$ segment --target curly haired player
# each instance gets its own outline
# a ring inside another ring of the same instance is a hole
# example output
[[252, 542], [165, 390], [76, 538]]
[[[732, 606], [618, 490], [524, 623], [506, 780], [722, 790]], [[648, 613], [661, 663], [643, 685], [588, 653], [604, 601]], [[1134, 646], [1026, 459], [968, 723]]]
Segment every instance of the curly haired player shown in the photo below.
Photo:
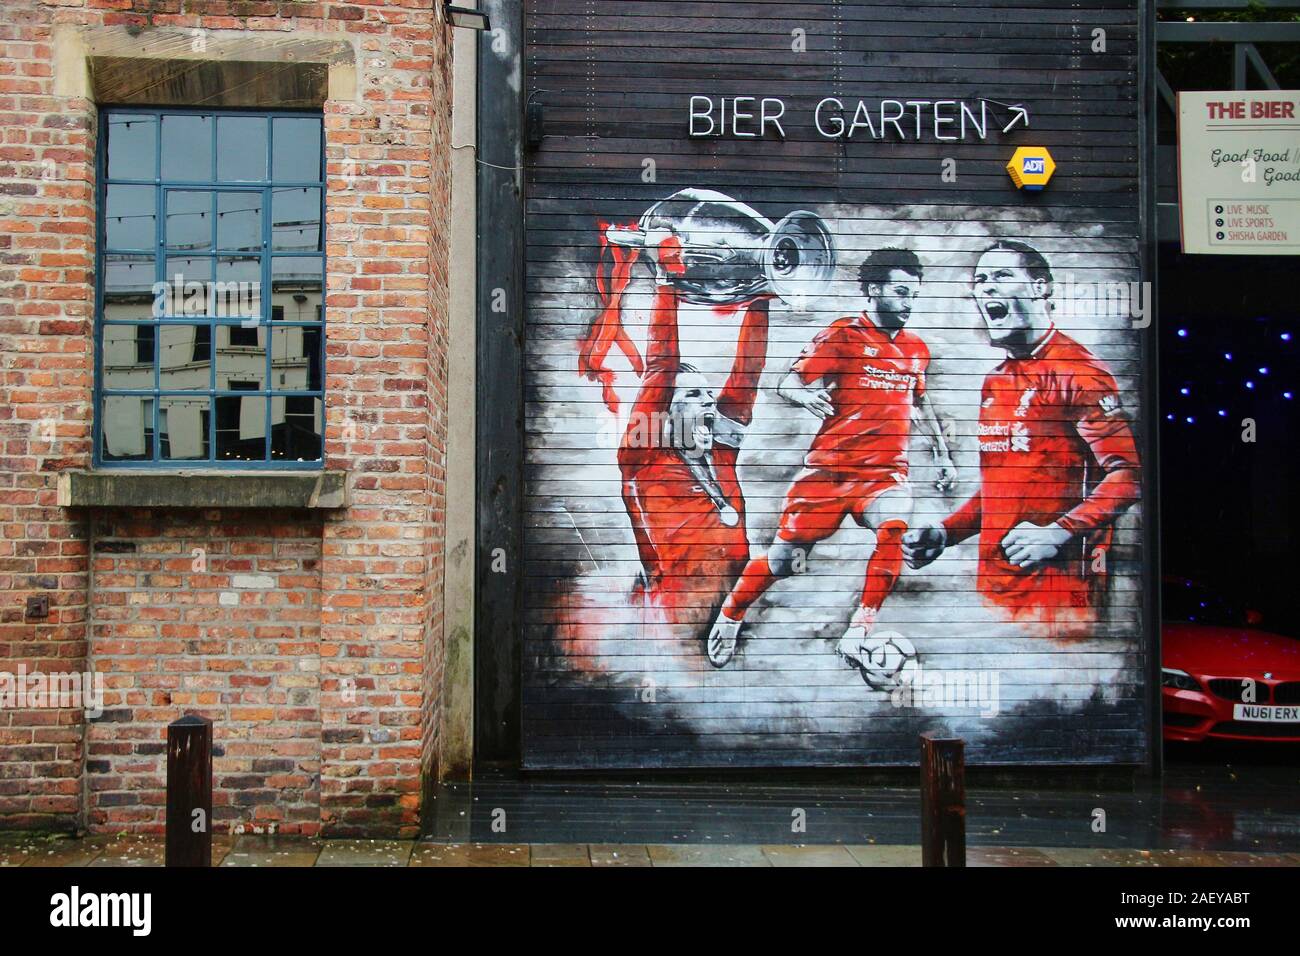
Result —
[[878, 612], [900, 574], [903, 558], [901, 543], [914, 509], [908, 479], [908, 446], [914, 413], [929, 434], [941, 463], [940, 486], [949, 488], [956, 473], [924, 385], [930, 355], [922, 339], [905, 329], [923, 277], [922, 265], [912, 251], [888, 247], [872, 253], [861, 266], [859, 277], [867, 308], [857, 315], [841, 318], [822, 331], [798, 358], [777, 391], [786, 400], [815, 414], [823, 421], [800, 471], [786, 494], [778, 534], [766, 554], [749, 561], [715, 621], [706, 641], [710, 663], [721, 668], [733, 658], [745, 612], [775, 581], [794, 572], [796, 557], [836, 532], [847, 514], [876, 533], [876, 544], [866, 569], [860, 604], [838, 646], [838, 652], [849, 664], [861, 668], [864, 647]]

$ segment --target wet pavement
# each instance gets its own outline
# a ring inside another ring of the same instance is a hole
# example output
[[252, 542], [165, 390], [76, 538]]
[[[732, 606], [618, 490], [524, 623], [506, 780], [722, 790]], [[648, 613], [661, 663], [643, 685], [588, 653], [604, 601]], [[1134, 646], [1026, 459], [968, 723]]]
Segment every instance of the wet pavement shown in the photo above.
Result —
[[[694, 867], [919, 867], [922, 854], [918, 845], [586, 844], [446, 843], [392, 840], [318, 840], [296, 837], [245, 835], [214, 839], [213, 865], [217, 867]], [[977, 846], [968, 848], [969, 867], [1138, 867], [1300, 866], [1300, 854], [1046, 847]], [[154, 836], [68, 838], [0, 836], [0, 867], [161, 867], [163, 862], [163, 838]]]
[[[514, 775], [482, 776], [472, 784], [440, 787], [426, 837], [435, 841], [455, 843], [576, 843], [665, 845], [913, 845], [919, 841], [919, 787], [902, 785], [906, 772], [892, 785], [854, 782], [842, 776], [826, 780], [695, 782], [683, 780], [558, 780]], [[1050, 847], [1100, 851], [1151, 850], [1300, 854], [1300, 747], [1253, 746], [1171, 749], [1161, 785], [1110, 774], [1105, 784], [1080, 785], [1040, 770], [1036, 787], [982, 784], [974, 771], [967, 783], [967, 843], [973, 847]]]
[[[481, 775], [473, 784], [440, 787], [426, 836], [419, 840], [328, 840], [280, 836], [215, 836], [212, 863], [224, 867], [671, 866], [919, 866], [919, 788], [884, 784], [845, 778], [731, 781], [558, 779], [505, 775]], [[1300, 866], [1300, 752], [1294, 747], [1171, 749], [1161, 785], [1109, 776], [1105, 784], [1077, 785], [1039, 773], [1053, 788], [991, 785], [974, 772], [967, 788], [968, 864], [981, 866]], [[0, 866], [161, 866], [164, 858], [162, 837], [127, 835], [76, 838], [0, 834]]]

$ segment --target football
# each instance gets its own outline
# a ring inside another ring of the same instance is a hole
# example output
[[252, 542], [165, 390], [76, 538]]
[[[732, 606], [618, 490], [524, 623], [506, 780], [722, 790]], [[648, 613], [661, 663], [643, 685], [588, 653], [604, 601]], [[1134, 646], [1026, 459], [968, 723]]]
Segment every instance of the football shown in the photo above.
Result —
[[860, 669], [863, 679], [873, 690], [892, 691], [913, 679], [918, 665], [918, 655], [913, 645], [905, 636], [893, 631], [885, 631], [867, 638], [861, 643]]

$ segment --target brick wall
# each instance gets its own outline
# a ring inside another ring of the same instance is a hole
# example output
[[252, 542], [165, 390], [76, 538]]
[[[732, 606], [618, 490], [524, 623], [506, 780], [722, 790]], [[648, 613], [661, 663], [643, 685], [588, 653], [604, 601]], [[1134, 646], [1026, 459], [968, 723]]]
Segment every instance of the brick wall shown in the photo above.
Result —
[[[0, 300], [0, 436], [0, 669], [102, 667], [110, 677], [110, 718], [83, 727], [79, 711], [0, 711], [0, 826], [88, 826], [93, 829], [160, 830], [165, 725], [185, 712], [208, 713], [217, 723], [217, 823], [270, 821], [305, 832], [411, 835], [418, 827], [422, 784], [435, 770], [442, 657], [442, 584], [450, 109], [450, 35], [433, 0], [373, 0], [363, 3], [214, 0], [6, 0], [0, 14]], [[126, 26], [140, 39], [205, 31], [344, 40], [354, 52], [357, 95], [325, 101], [327, 182], [326, 467], [349, 472], [351, 507], [313, 518], [279, 512], [92, 514], [55, 507], [57, 473], [89, 466], [93, 359], [94, 96], [56, 95], [54, 33], [71, 29], [89, 38]], [[23, 621], [26, 598], [39, 592], [52, 598], [48, 622]], [[212, 562], [206, 571], [186, 570], [191, 548], [204, 547]], [[276, 577], [275, 588], [236, 584], [237, 576]], [[88, 582], [87, 543], [93, 525], [94, 574]]]
[[91, 556], [91, 667], [105, 676], [104, 715], [89, 724], [86, 743], [87, 819], [91, 829], [160, 829], [165, 825], [165, 726], [180, 713], [200, 714], [214, 722], [214, 819], [219, 827], [275, 825], [282, 832], [317, 833], [319, 823], [320, 722], [319, 689], [321, 519], [308, 513], [146, 511], [101, 514], [94, 520]]
[[[0, 660], [5, 671], [81, 671], [85, 666], [87, 573], [85, 519], [54, 507], [57, 471], [86, 466], [90, 460], [95, 111], [89, 100], [53, 97], [51, 12], [21, 0], [0, 8], [0, 328], [0, 443]], [[12, 826], [70, 825], [78, 815], [81, 797], [82, 730], [80, 710], [21, 710], [0, 708], [0, 814]], [[47, 620], [25, 621], [27, 596], [46, 596], [51, 607]]]

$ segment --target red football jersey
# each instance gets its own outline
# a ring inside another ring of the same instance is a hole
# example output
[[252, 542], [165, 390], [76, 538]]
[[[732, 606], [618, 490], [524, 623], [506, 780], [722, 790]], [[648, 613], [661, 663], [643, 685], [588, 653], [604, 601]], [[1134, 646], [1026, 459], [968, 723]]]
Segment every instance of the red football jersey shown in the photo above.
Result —
[[838, 319], [816, 336], [792, 367], [806, 386], [821, 378], [830, 391], [835, 414], [824, 420], [804, 461], [808, 467], [843, 473], [859, 470], [887, 468], [906, 475], [908, 464], [907, 455], [913, 406], [925, 389], [925, 374], [931, 357], [922, 339], [904, 329], [892, 339], [864, 314]]
[[[1054, 328], [1028, 357], [1006, 359], [985, 378], [978, 429], [981, 483], [979, 492], [944, 523], [953, 542], [979, 532], [979, 589], [997, 604], [1029, 612], [1036, 608], [1088, 608], [1092, 603], [1094, 548], [1108, 546], [1111, 522], [1138, 497], [1138, 457], [1131, 430], [1123, 412], [1116, 383], [1106, 366], [1082, 345]], [[1008, 563], [1001, 544], [1007, 533], [1022, 522], [1043, 526], [1055, 522], [1079, 535], [1053, 560], [1027, 572]]]
[[[718, 445], [711, 451], [712, 473], [728, 505], [736, 511], [733, 526], [724, 523], [718, 507], [681, 456], [671, 449], [657, 449], [625, 476], [625, 501], [634, 512], [633, 521], [644, 533], [643, 564], [660, 575], [659, 587], [664, 591], [726, 592], [750, 557], [745, 527], [745, 502], [736, 473], [737, 449]], [[703, 592], [700, 603], [707, 603]]]
[[[643, 569], [655, 579], [655, 592], [661, 597], [672, 595], [675, 604], [708, 606], [727, 593], [750, 556], [745, 528], [745, 501], [735, 470], [739, 449], [716, 438], [702, 476], [694, 472], [682, 454], [660, 442], [661, 434], [653, 424], [669, 414], [680, 363], [677, 323], [677, 292], [668, 284], [657, 288], [649, 333], [646, 370], [618, 456], [624, 498]], [[716, 412], [742, 427], [750, 422], [767, 350], [769, 302], [765, 298], [746, 305], [732, 370], [716, 399]]]

